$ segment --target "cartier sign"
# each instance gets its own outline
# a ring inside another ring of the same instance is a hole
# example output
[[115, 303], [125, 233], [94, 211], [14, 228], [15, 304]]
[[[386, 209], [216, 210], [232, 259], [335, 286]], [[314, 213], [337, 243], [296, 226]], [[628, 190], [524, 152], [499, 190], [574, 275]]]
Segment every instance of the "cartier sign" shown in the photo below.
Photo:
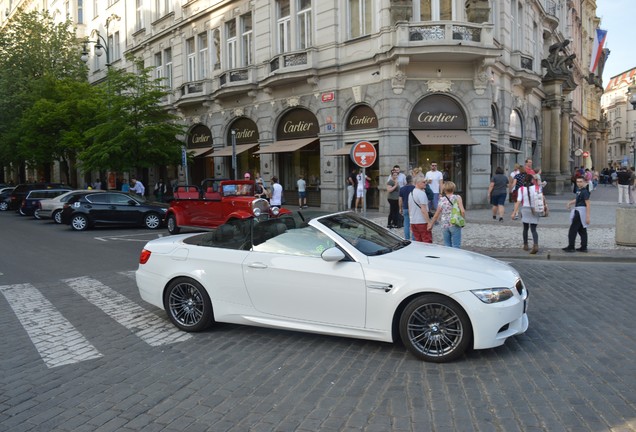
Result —
[[190, 128], [187, 138], [187, 144], [188, 148], [212, 147], [212, 137], [210, 129], [206, 125], [202, 124], [196, 124]]
[[254, 121], [245, 117], [241, 117], [233, 122], [227, 133], [227, 141], [228, 145], [231, 145], [231, 133], [233, 129], [235, 132], [236, 144], [251, 144], [258, 143], [259, 138], [259, 134], [257, 126]]
[[466, 130], [467, 126], [466, 117], [462, 108], [454, 99], [444, 95], [432, 95], [423, 99], [415, 105], [409, 119], [409, 128], [419, 130], [434, 129], [447, 130]]
[[347, 130], [376, 129], [378, 126], [378, 120], [376, 115], [372, 108], [366, 105], [358, 105], [351, 111], [347, 119], [346, 126]]
[[301, 138], [310, 138], [317, 137], [319, 130], [318, 122], [313, 113], [305, 109], [295, 109], [286, 113], [279, 121], [277, 129], [277, 140], [281, 140]]

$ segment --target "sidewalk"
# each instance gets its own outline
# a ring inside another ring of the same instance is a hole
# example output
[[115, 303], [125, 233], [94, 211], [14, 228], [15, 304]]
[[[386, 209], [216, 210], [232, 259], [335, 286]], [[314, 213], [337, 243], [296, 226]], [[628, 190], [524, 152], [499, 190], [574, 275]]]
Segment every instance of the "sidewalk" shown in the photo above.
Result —
[[[578, 261], [636, 262], [636, 247], [617, 246], [615, 242], [615, 227], [618, 192], [616, 187], [599, 185], [591, 194], [591, 223], [588, 229], [588, 253], [568, 253], [561, 250], [567, 243], [570, 213], [566, 208], [566, 203], [573, 198], [574, 194], [565, 194], [561, 196], [546, 196], [550, 212], [549, 217], [542, 218], [538, 228], [540, 250], [536, 256], [522, 250], [522, 225], [520, 220], [513, 221], [510, 217], [514, 205], [506, 202], [504, 221], [492, 220], [492, 208], [466, 210], [466, 226], [462, 231], [462, 248], [481, 253], [500, 259], [539, 259]], [[388, 214], [382, 214], [376, 211], [371, 210], [366, 213], [368, 218], [385, 227]], [[433, 230], [433, 239], [435, 244], [443, 244], [440, 227]], [[394, 232], [403, 235], [403, 229], [395, 229]]]

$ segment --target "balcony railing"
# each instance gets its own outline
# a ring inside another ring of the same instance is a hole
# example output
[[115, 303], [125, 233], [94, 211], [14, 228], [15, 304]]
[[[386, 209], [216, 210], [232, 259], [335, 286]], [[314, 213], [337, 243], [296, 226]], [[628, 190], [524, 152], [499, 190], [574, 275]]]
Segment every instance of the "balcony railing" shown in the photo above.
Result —
[[408, 40], [409, 44], [421, 42], [431, 42], [440, 43], [457, 44], [457, 41], [470, 42], [481, 45], [493, 45], [493, 36], [492, 25], [487, 23], [479, 24], [445, 21], [437, 22], [398, 24], [397, 35], [397, 45], [402, 45], [402, 41]]
[[301, 51], [303, 52], [287, 53], [281, 54], [273, 58], [270, 62], [270, 72], [274, 72], [280, 69], [283, 69], [301, 66], [309, 66], [310, 60], [310, 53], [306, 51]]
[[520, 58], [520, 64], [521, 68], [529, 71], [533, 71], [534, 70], [533, 65], [533, 58], [528, 56], [523, 56], [523, 54]]
[[219, 76], [219, 83], [221, 87], [229, 83], [238, 83], [245, 82], [249, 81], [250, 76], [249, 69], [246, 68], [242, 69], [237, 69], [225, 72]]
[[179, 95], [180, 99], [200, 96], [211, 93], [212, 82], [208, 79], [203, 80], [186, 82], [179, 89]]
[[556, 16], [557, 14], [557, 5], [555, 1], [553, 0], [544, 0], [544, 7], [546, 11], [549, 15]]

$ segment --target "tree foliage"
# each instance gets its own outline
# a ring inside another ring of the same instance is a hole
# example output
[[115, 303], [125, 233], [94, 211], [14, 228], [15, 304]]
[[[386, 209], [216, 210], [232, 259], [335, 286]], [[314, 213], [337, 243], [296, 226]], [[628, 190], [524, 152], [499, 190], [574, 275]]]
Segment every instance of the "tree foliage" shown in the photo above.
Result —
[[182, 142], [177, 139], [178, 135], [183, 134], [185, 128], [178, 123], [179, 117], [169, 113], [161, 103], [168, 94], [160, 80], [151, 78], [151, 68], [141, 69], [137, 74], [120, 70], [110, 70], [107, 79], [100, 84], [106, 99], [106, 108], [98, 115], [98, 124], [85, 132], [91, 143], [80, 155], [81, 165], [86, 170], [108, 169], [120, 172], [152, 167], [156, 165], [178, 164]]

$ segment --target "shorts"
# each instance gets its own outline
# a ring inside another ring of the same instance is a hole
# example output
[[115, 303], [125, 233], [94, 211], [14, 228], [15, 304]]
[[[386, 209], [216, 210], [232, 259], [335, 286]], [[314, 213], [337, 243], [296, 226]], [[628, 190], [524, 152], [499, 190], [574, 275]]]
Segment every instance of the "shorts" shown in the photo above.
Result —
[[491, 196], [491, 204], [494, 206], [502, 206], [505, 204], [506, 198], [506, 193], [502, 193], [504, 194], [500, 194]]
[[303, 199], [306, 198], [306, 191], [299, 191], [298, 194], [299, 198]]
[[360, 188], [359, 187], [356, 191], [356, 197], [358, 198], [362, 198], [364, 195], [364, 189]]

